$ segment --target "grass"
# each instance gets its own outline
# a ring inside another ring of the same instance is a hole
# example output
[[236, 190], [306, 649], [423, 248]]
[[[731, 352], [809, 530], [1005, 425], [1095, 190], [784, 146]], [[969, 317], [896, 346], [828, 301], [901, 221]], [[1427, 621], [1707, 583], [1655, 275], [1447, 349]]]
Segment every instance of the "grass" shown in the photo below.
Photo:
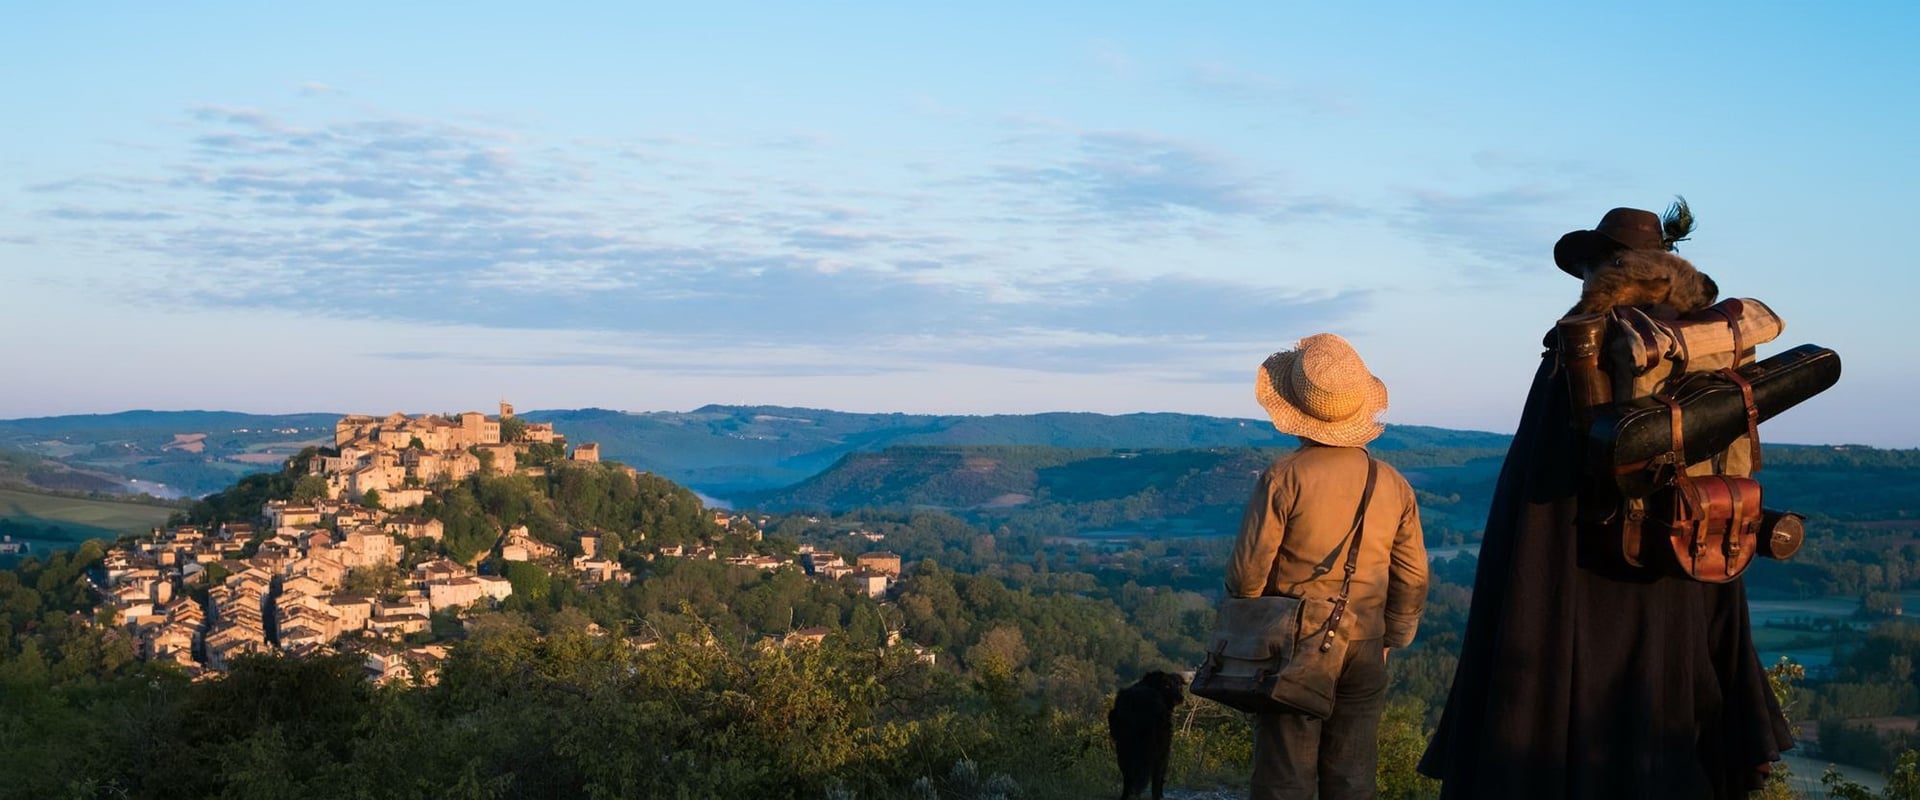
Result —
[[65, 531], [86, 532], [81, 538], [104, 534], [108, 539], [118, 534], [143, 532], [155, 526], [162, 525], [178, 509], [165, 506], [70, 497], [46, 494], [12, 488], [0, 488], [0, 518], [43, 525], [54, 525]]

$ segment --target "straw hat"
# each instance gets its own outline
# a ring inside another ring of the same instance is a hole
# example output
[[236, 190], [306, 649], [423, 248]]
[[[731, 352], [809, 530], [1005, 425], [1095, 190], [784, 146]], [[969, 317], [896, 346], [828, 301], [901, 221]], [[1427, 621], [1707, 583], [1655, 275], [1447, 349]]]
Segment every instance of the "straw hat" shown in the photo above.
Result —
[[1295, 349], [1272, 354], [1262, 365], [1256, 377], [1255, 395], [1279, 431], [1333, 446], [1361, 446], [1381, 435], [1385, 426], [1376, 419], [1389, 405], [1386, 385], [1370, 373], [1358, 354], [1344, 338], [1327, 332], [1299, 340]]

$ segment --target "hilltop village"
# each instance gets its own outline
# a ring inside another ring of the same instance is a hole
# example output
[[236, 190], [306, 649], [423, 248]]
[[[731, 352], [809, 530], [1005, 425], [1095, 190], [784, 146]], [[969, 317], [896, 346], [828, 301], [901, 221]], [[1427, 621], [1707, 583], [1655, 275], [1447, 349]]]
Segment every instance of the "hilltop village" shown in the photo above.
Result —
[[[493, 545], [460, 562], [443, 546], [445, 521], [419, 511], [449, 487], [476, 474], [543, 476], [554, 470], [601, 467], [597, 443], [568, 444], [551, 424], [522, 422], [504, 402], [498, 414], [347, 416], [337, 422], [331, 447], [315, 451], [289, 499], [265, 501], [252, 520], [174, 526], [113, 545], [91, 583], [102, 602], [101, 622], [130, 631], [143, 658], [174, 662], [197, 679], [221, 673], [242, 654], [352, 652], [363, 654], [367, 671], [376, 681], [432, 682], [447, 647], [432, 642], [435, 619], [464, 621], [513, 595], [514, 585], [503, 569], [516, 563], [571, 577], [582, 586], [633, 581], [630, 565], [655, 558], [721, 559], [715, 541], [646, 545], [644, 531], [571, 530], [562, 543], [542, 540], [522, 525], [492, 532]], [[867, 552], [850, 564], [841, 556], [803, 546], [795, 558], [746, 552], [726, 558], [728, 564], [762, 570], [800, 569], [815, 579], [848, 582], [850, 589], [881, 598], [901, 572], [901, 558], [888, 552]], [[718, 509], [711, 513], [716, 530], [758, 543], [764, 523]], [[819, 641], [827, 630], [805, 629], [788, 634], [785, 643]], [[607, 464], [637, 478], [633, 468]]]

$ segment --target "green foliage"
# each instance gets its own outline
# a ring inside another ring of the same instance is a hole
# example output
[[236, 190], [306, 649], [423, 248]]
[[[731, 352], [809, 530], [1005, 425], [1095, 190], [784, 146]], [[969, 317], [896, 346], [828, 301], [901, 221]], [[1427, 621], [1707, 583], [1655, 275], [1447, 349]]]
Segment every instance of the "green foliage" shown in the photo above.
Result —
[[[1899, 755], [1896, 762], [1888, 772], [1886, 785], [1877, 796], [1868, 789], [1841, 776], [1836, 770], [1829, 768], [1823, 775], [1821, 782], [1825, 788], [1828, 800], [1920, 800], [1920, 754], [1908, 749]], [[1769, 797], [1762, 800], [1773, 800]]]
[[524, 441], [529, 427], [526, 421], [516, 416], [501, 417], [499, 422], [500, 430], [500, 441], [509, 443]]
[[1176, 717], [1176, 729], [1169, 764], [1171, 776], [1176, 785], [1223, 786], [1245, 786], [1252, 769], [1253, 735], [1251, 716], [1210, 701], [1192, 697]]
[[348, 570], [342, 589], [345, 593], [377, 597], [399, 595], [404, 589], [404, 576], [396, 565], [388, 563], [357, 567]]
[[288, 499], [295, 504], [309, 504], [327, 498], [328, 488], [325, 478], [318, 475], [309, 474], [300, 476], [295, 482]]
[[561, 444], [552, 442], [537, 442], [528, 444], [526, 453], [520, 458], [520, 463], [531, 466], [552, 467], [566, 460], [565, 446]]
[[1439, 783], [1417, 773], [1416, 767], [1432, 731], [1424, 726], [1427, 708], [1419, 699], [1403, 697], [1390, 702], [1382, 718], [1379, 731], [1378, 782], [1381, 800], [1425, 800], [1439, 797]]
[[[424, 690], [377, 689], [367, 684], [356, 656], [244, 658], [221, 680], [190, 684], [158, 673], [144, 681], [134, 674], [92, 695], [128, 712], [107, 717], [89, 713], [74, 689], [1, 695], [0, 737], [13, 757], [0, 762], [7, 791], [47, 797], [67, 796], [71, 788], [140, 797], [729, 797], [818, 798], [832, 790], [867, 798], [916, 797], [916, 783], [943, 797], [1084, 797], [1088, 769], [1100, 764], [1080, 753], [1098, 744], [1097, 729], [1084, 721], [1021, 710], [982, 720], [953, 713], [972, 702], [970, 691], [900, 652], [848, 648], [835, 640], [807, 647], [729, 647], [700, 627], [641, 651], [619, 640], [561, 631], [541, 637], [524, 625], [479, 626], [443, 666], [440, 683]], [[33, 672], [31, 653], [4, 661], [7, 678]]]
[[532, 563], [520, 561], [504, 562], [503, 574], [512, 584], [514, 597], [533, 602], [544, 600], [551, 593], [552, 579], [547, 570]]

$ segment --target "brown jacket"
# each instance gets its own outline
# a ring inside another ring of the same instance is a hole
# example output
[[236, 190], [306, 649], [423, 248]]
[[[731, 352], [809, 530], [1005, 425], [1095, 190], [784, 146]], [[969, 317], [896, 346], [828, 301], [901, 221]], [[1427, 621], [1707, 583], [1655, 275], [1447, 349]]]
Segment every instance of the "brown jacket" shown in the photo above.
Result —
[[[1242, 597], [1281, 594], [1332, 600], [1338, 595], [1344, 575], [1346, 541], [1365, 485], [1367, 453], [1362, 449], [1308, 444], [1274, 462], [1262, 475], [1249, 502], [1226, 573], [1226, 589], [1231, 596]], [[1344, 635], [1356, 641], [1382, 637], [1386, 647], [1405, 647], [1413, 640], [1428, 591], [1428, 565], [1414, 492], [1399, 471], [1382, 462], [1366, 517], [1359, 560], [1350, 595]]]

